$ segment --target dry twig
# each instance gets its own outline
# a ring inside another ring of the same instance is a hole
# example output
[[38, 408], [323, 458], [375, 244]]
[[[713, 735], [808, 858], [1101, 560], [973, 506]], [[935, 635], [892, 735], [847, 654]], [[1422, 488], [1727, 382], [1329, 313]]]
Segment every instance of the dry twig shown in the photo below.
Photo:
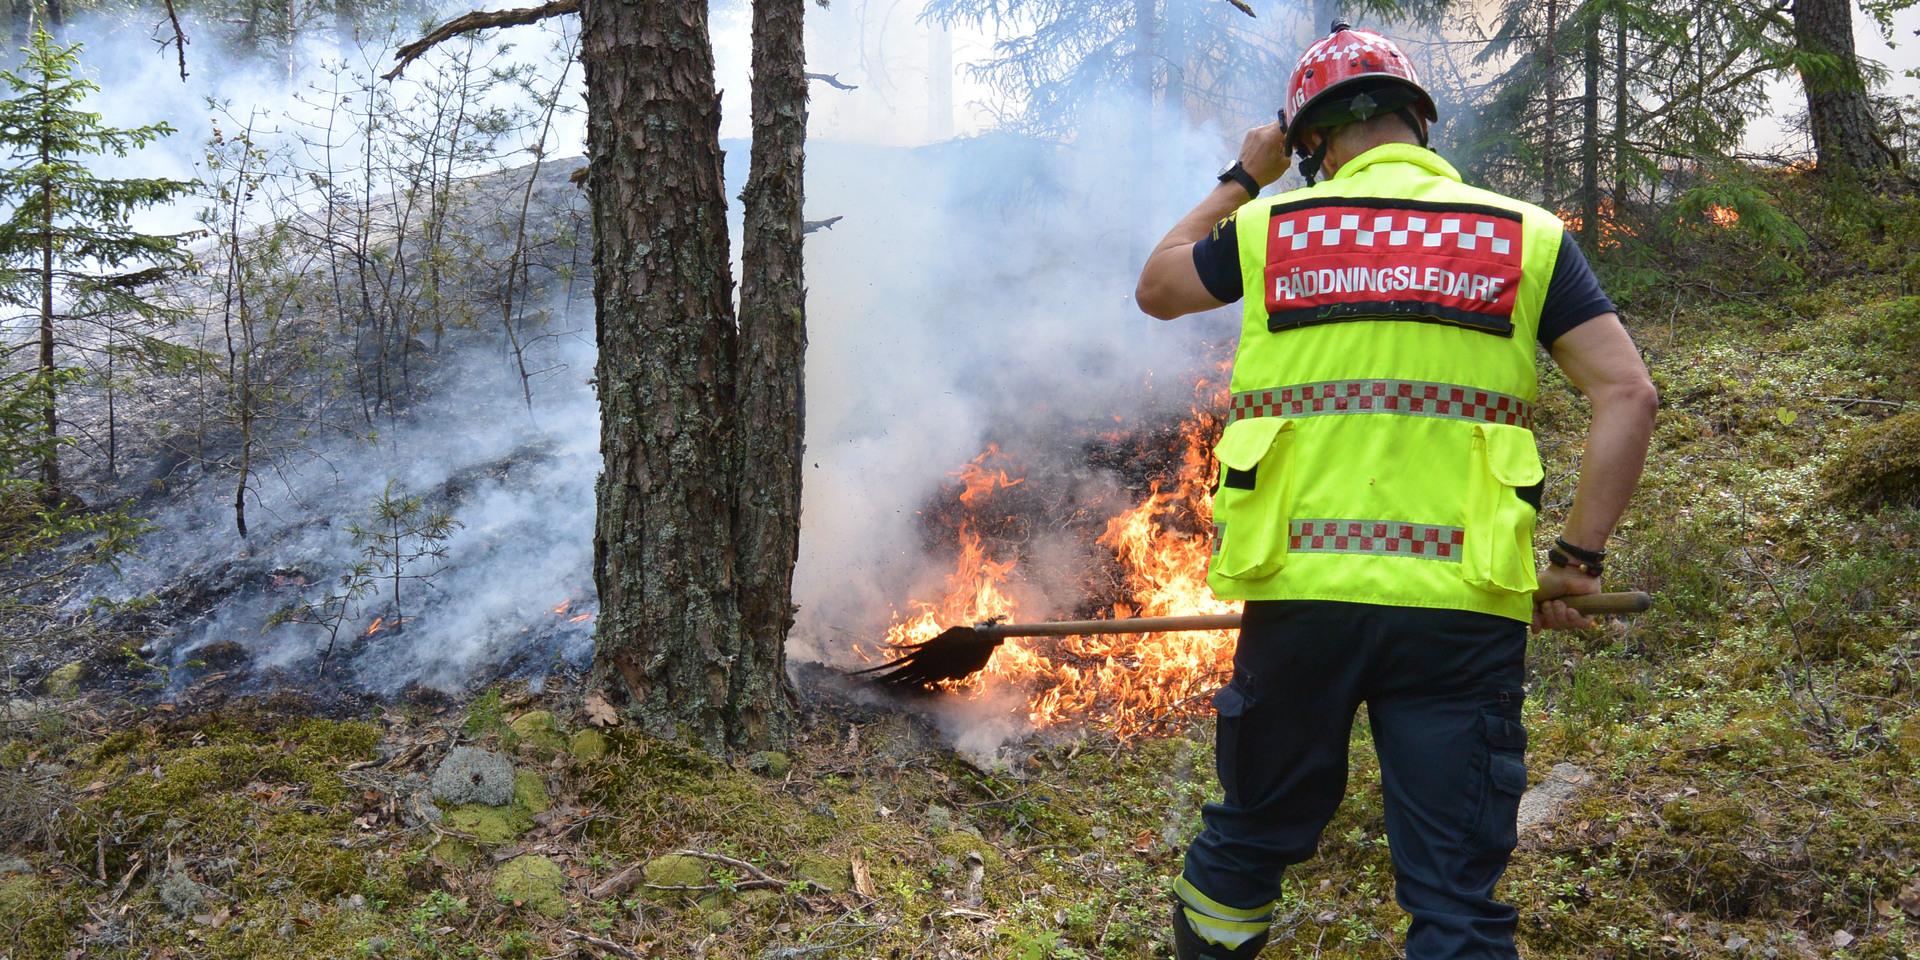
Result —
[[440, 43], [464, 34], [487, 29], [532, 24], [548, 18], [579, 12], [582, 0], [552, 0], [539, 6], [493, 11], [476, 11], [455, 18], [434, 29], [418, 40], [396, 49], [396, 64], [392, 70], [381, 76], [385, 80], [394, 80], [412, 62]]

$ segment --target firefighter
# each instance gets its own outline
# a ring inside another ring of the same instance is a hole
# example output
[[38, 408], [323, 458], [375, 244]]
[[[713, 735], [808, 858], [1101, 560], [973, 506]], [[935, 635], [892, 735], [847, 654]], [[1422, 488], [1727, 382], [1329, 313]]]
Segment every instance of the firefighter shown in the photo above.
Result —
[[[1516, 842], [1516, 808], [1526, 785], [1522, 705], [1527, 629], [1585, 629], [1593, 624], [1554, 598], [1600, 591], [1608, 539], [1639, 480], [1658, 399], [1637, 351], [1583, 256], [1552, 212], [1463, 182], [1457, 170], [1426, 146], [1436, 107], [1406, 57], [1387, 37], [1339, 23], [1298, 60], [1279, 122], [1252, 130], [1219, 184], [1150, 254], [1135, 295], [1142, 310], [1162, 320], [1244, 301], [1219, 462], [1209, 583], [1219, 598], [1247, 602], [1231, 681], [1217, 693], [1217, 772], [1224, 796], [1207, 807], [1174, 886], [1174, 941], [1179, 958], [1253, 958], [1266, 942], [1285, 867], [1309, 858], [1344, 794], [1350, 729], [1363, 702], [1380, 766], [1397, 901], [1409, 914], [1408, 959], [1515, 958], [1516, 911], [1492, 895]], [[1567, 523], [1538, 567], [1533, 538], [1544, 478], [1533, 435], [1537, 342], [1591, 403], [1591, 423]], [[1309, 186], [1266, 198], [1258, 194], [1288, 170], [1295, 154]]]

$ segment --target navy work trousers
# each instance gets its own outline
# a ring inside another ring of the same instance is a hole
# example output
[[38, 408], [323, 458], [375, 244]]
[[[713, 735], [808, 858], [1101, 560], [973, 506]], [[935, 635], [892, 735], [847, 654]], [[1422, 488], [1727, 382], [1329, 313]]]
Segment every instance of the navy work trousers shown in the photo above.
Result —
[[1278, 899], [1283, 868], [1308, 859], [1345, 793], [1350, 733], [1357, 706], [1365, 702], [1381, 770], [1386, 829], [1395, 872], [1397, 901], [1412, 916], [1406, 947], [1408, 960], [1514, 959], [1516, 911], [1492, 896], [1516, 842], [1516, 807], [1526, 784], [1522, 714], [1526, 624], [1479, 613], [1322, 601], [1248, 602], [1231, 680], [1215, 697], [1218, 719], [1216, 763], [1225, 798], [1203, 808], [1204, 830], [1187, 851], [1183, 875], [1200, 893], [1230, 907], [1258, 909]]

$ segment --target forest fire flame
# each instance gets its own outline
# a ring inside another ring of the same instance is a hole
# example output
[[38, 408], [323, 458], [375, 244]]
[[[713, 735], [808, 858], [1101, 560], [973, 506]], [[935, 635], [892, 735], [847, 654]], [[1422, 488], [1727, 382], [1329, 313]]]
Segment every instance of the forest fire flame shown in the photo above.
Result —
[[[1210, 695], [1230, 675], [1234, 633], [1221, 632], [1051, 638], [1007, 639], [978, 676], [950, 685], [949, 693], [973, 698], [1007, 686], [1027, 691], [1026, 717], [1036, 729], [1074, 722], [1099, 725], [1123, 740], [1206, 711]], [[1110, 618], [1236, 612], [1237, 605], [1215, 600], [1205, 582], [1210, 552], [1212, 461], [1211, 444], [1219, 423], [1212, 410], [1225, 409], [1225, 383], [1203, 378], [1197, 383], [1193, 411], [1178, 429], [1178, 464], [1171, 476], [1153, 480], [1143, 498], [1109, 518], [1094, 543], [1110, 552], [1120, 572], [1119, 597], [1099, 598], [1091, 615]], [[962, 487], [957, 499], [964, 509], [953, 529], [958, 552], [939, 599], [911, 601], [915, 612], [890, 626], [884, 648], [859, 652], [873, 660], [897, 656], [898, 648], [925, 642], [947, 627], [1021, 615], [1009, 586], [1020, 576], [1018, 558], [993, 556], [979, 530], [1004, 512], [994, 496], [1025, 481], [1004, 467], [1008, 459], [996, 445], [991, 447], [953, 475]], [[1059, 615], [1060, 611], [1029, 611], [1027, 620]]]
[[1738, 212], [1732, 208], [1717, 204], [1709, 204], [1704, 211], [1709, 221], [1718, 226], [1724, 228], [1737, 225], [1740, 218]]

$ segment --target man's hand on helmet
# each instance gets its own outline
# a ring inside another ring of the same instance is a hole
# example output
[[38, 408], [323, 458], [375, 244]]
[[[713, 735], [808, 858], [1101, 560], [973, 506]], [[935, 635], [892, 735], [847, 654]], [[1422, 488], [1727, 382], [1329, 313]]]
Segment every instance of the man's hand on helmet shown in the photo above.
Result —
[[1291, 159], [1285, 148], [1285, 130], [1279, 123], [1273, 122], [1252, 129], [1245, 136], [1239, 156], [1240, 165], [1263, 187], [1270, 185], [1284, 175], [1290, 167]]

